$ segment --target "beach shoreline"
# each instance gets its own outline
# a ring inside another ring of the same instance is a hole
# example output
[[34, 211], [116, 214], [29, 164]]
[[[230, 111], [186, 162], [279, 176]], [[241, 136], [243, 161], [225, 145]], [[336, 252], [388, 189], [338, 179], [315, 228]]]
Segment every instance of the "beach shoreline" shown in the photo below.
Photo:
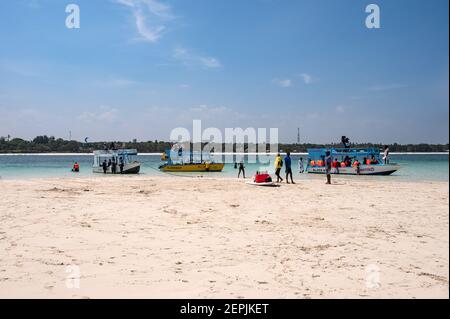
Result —
[[[449, 244], [449, 205], [448, 182], [404, 182], [333, 177], [333, 185], [326, 186], [323, 179], [317, 178], [298, 181], [295, 185], [282, 184], [279, 188], [252, 187], [241, 180], [225, 177], [180, 177], [164, 176], [119, 176], [64, 178], [44, 178], [24, 180], [0, 180], [0, 230], [2, 255], [0, 259], [0, 298], [308, 298], [448, 298]], [[79, 271], [79, 288], [69, 286], [73, 267]]]
[[[93, 156], [93, 153], [0, 153], [0, 156], [79, 156], [77, 155], [84, 156]], [[390, 152], [391, 155], [449, 155], [449, 152]], [[243, 153], [235, 152], [213, 152], [210, 154], [219, 155], [270, 155], [274, 156], [278, 153], [269, 153], [241, 152]], [[155, 152], [157, 153], [138, 153], [138, 155], [147, 156], [160, 156], [164, 153], [160, 152], [161, 153]], [[290, 154], [294, 156], [295, 155], [308, 155], [308, 152], [291, 152]], [[279, 153], [285, 155], [287, 152], [281, 152]]]

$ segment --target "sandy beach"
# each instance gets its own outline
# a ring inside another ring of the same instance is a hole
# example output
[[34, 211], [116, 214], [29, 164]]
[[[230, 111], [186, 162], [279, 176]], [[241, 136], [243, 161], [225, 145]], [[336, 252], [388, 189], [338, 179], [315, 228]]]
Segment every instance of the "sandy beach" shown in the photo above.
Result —
[[[449, 298], [449, 203], [448, 182], [401, 182], [385, 179], [335, 177], [331, 186], [324, 185], [324, 178], [312, 178], [276, 188], [265, 188], [246, 185], [243, 180], [223, 178], [124, 176], [101, 176], [96, 178], [0, 180], [0, 298], [252, 298]], [[74, 268], [79, 275], [79, 281], [73, 281]]]

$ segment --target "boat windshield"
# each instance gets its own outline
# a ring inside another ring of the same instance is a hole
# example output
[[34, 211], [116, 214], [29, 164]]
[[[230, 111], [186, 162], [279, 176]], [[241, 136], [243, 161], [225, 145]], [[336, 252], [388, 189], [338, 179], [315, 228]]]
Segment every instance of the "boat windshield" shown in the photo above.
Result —
[[173, 150], [169, 150], [171, 151], [166, 151], [166, 154], [168, 154], [168, 159], [167, 159], [169, 163], [179, 164], [188, 163], [199, 163], [212, 162], [211, 156], [210, 153], [197, 151], [198, 152], [194, 151]]
[[101, 166], [104, 161], [108, 162], [110, 161], [114, 161], [119, 164], [122, 160], [125, 164], [131, 163], [137, 161], [137, 151], [135, 150], [105, 150], [103, 151], [95, 151], [94, 154], [94, 166]]

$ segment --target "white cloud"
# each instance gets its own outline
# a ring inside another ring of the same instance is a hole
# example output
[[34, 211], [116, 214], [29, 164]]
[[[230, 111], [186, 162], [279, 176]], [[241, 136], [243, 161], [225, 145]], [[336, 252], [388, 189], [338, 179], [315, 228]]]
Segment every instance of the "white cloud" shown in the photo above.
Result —
[[299, 74], [299, 78], [300, 77], [302, 78], [304, 83], [306, 84], [310, 84], [314, 81], [313, 80], [312, 76], [306, 73], [301, 73], [303, 74]]
[[291, 87], [292, 85], [292, 81], [289, 79], [280, 79], [276, 78], [272, 80], [273, 83], [279, 86], [284, 88]]
[[224, 107], [210, 107], [206, 105], [201, 105], [193, 107], [192, 108], [191, 106], [190, 111], [194, 112], [211, 113], [220, 113], [232, 111], [231, 109]]
[[[128, 7], [132, 10], [137, 30], [140, 35], [142, 40], [152, 43], [156, 42], [161, 38], [163, 33], [166, 29], [166, 26], [162, 23], [175, 19], [171, 7], [155, 0], [116, 0], [116, 2]], [[154, 23], [151, 27], [147, 21], [153, 21]]]
[[129, 79], [123, 78], [110, 78], [102, 81], [98, 81], [94, 83], [96, 86], [105, 87], [114, 87], [112, 88], [128, 87], [137, 84], [138, 82]]
[[82, 121], [84, 122], [88, 122], [89, 123], [98, 121], [111, 123], [116, 121], [118, 118], [119, 112], [116, 108], [112, 108], [104, 106], [101, 106], [99, 111], [97, 112], [89, 112], [87, 111], [80, 114], [77, 118]]
[[339, 106], [336, 106], [336, 112], [340, 113], [344, 113], [345, 111], [345, 107], [341, 105], [337, 105]]
[[192, 65], [200, 65], [206, 68], [218, 68], [222, 67], [221, 62], [216, 58], [208, 56], [199, 55], [192, 52], [182, 47], [174, 48], [173, 54], [173, 58], [182, 62], [183, 64], [191, 66]]
[[312, 112], [314, 113], [310, 113], [306, 114], [306, 118], [310, 120], [318, 119], [320, 116], [321, 115], [317, 112]]

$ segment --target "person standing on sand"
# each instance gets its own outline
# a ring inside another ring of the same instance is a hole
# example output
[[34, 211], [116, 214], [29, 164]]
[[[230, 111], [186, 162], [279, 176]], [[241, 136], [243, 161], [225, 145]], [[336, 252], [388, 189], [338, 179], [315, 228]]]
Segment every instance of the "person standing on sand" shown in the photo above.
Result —
[[245, 167], [243, 161], [241, 160], [239, 164], [239, 168], [238, 177], [239, 179], [241, 172], [243, 173], [243, 177], [245, 180]]
[[122, 157], [120, 157], [119, 160], [119, 164], [120, 174], [123, 174], [124, 162]]
[[116, 174], [117, 167], [117, 163], [115, 158], [112, 159], [111, 168], [112, 174]]
[[291, 183], [294, 184], [292, 171], [291, 164], [290, 152], [288, 150], [284, 159], [285, 165], [286, 181], [289, 185], [289, 175], [291, 179]]
[[275, 159], [275, 169], [276, 169], [275, 173], [277, 177], [277, 183], [281, 181], [282, 182], [283, 180], [280, 175], [280, 173], [283, 163], [283, 161], [281, 157], [280, 153], [277, 153], [277, 155]]
[[107, 171], [107, 163], [105, 159], [102, 164], [103, 172], [105, 175]]
[[332, 159], [330, 151], [326, 151], [325, 163], [326, 171], [327, 180], [326, 184], [331, 184], [331, 173], [332, 163]]

